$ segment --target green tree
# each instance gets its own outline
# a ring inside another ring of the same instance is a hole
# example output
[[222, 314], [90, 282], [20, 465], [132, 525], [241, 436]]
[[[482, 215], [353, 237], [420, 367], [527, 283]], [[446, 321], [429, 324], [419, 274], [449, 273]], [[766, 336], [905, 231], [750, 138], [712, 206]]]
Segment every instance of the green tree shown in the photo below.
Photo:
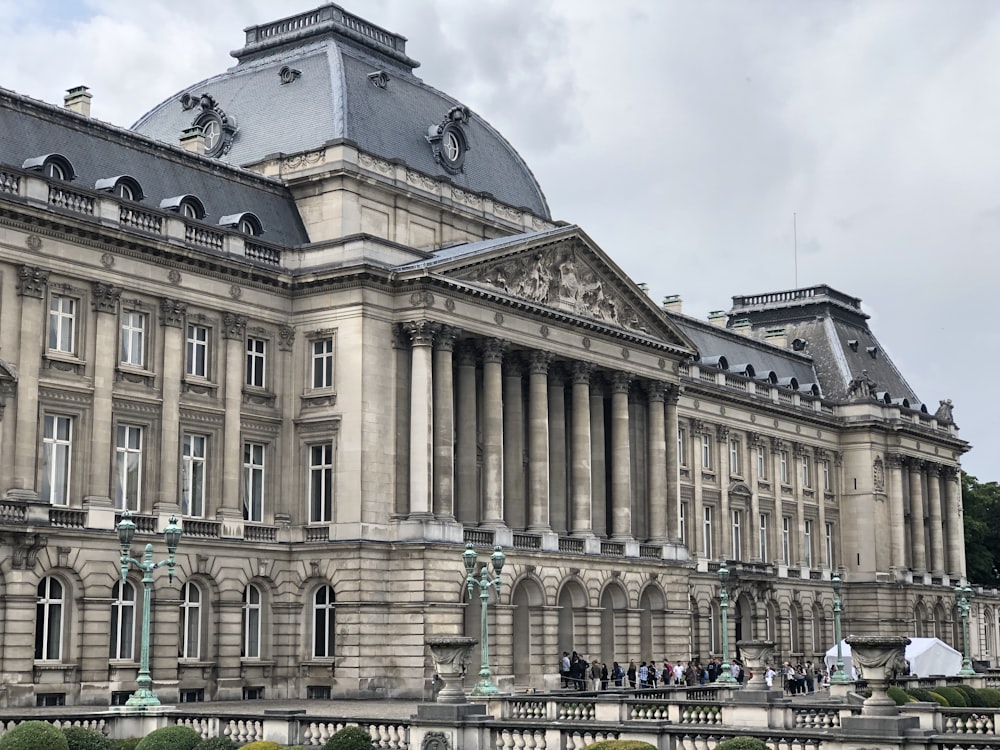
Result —
[[967, 576], [971, 583], [993, 587], [1000, 585], [1000, 486], [997, 482], [981, 483], [973, 476], [962, 472], [961, 476], [967, 570]]

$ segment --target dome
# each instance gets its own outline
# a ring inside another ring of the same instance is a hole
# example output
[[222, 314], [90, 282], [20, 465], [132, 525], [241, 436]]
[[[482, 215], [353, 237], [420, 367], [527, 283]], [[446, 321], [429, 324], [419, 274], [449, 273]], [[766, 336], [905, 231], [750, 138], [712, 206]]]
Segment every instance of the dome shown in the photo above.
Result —
[[317, 149], [342, 139], [356, 144], [360, 150], [386, 160], [403, 162], [409, 167], [436, 178], [446, 178], [464, 191], [489, 194], [501, 202], [550, 219], [545, 196], [524, 160], [496, 130], [461, 103], [426, 84], [412, 72], [420, 64], [405, 54], [406, 39], [350, 14], [333, 4], [246, 30], [246, 45], [232, 54], [239, 62], [229, 70], [188, 87], [151, 110], [132, 126], [133, 131], [174, 144], [183, 131], [197, 125], [204, 129], [207, 155], [235, 164], [249, 165], [279, 153], [294, 154]]

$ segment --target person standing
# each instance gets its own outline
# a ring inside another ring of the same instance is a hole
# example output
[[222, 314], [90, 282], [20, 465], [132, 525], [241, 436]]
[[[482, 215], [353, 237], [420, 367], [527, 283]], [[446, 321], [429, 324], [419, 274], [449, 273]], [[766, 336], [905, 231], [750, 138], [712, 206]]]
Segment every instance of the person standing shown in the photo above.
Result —
[[569, 687], [571, 678], [570, 671], [571, 666], [570, 655], [568, 651], [564, 651], [560, 663], [560, 671], [562, 682], [562, 687], [565, 688]]
[[627, 675], [628, 683], [630, 688], [634, 689], [636, 688], [637, 672], [637, 668], [634, 659], [630, 661], [629, 666], [627, 671]]

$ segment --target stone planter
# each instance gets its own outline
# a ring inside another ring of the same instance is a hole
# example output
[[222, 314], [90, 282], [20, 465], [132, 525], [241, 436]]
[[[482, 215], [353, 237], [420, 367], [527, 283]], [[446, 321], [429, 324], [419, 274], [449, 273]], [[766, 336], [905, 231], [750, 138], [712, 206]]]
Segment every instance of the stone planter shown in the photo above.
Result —
[[898, 708], [895, 703], [887, 694], [888, 683], [898, 674], [904, 673], [906, 666], [904, 655], [906, 646], [911, 642], [908, 638], [897, 636], [851, 636], [845, 639], [851, 650], [851, 658], [862, 679], [867, 682], [873, 694], [863, 703], [862, 716], [898, 716]]
[[458, 636], [430, 637], [425, 641], [431, 651], [436, 673], [445, 684], [436, 697], [436, 703], [461, 704], [468, 702], [463, 687], [463, 680], [470, 651], [478, 643], [476, 639]]
[[765, 669], [773, 662], [774, 642], [761, 640], [742, 640], [737, 642], [746, 670], [753, 674], [752, 678], [745, 682], [744, 689], [751, 690], [768, 690], [764, 677]]

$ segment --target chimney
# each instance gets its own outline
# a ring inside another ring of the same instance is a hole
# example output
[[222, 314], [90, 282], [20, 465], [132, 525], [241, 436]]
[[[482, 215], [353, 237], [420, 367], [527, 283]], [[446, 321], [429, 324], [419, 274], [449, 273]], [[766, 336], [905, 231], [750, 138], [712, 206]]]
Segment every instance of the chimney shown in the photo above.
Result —
[[752, 326], [750, 320], [746, 318], [741, 318], [733, 323], [730, 330], [745, 336], [750, 336], [752, 333]]
[[201, 155], [205, 155], [205, 138], [201, 126], [194, 126], [183, 130], [180, 139], [180, 144], [183, 149], [189, 152]]
[[64, 99], [64, 107], [71, 111], [89, 118], [91, 110], [91, 103], [92, 95], [89, 91], [88, 87], [82, 85], [68, 89]]
[[638, 288], [644, 293], [648, 295], [649, 293], [649, 287], [648, 283], [642, 282], [641, 282], [637, 284]]
[[663, 310], [667, 312], [682, 313], [682, 300], [680, 295], [669, 295], [664, 297], [662, 305]]
[[764, 338], [767, 343], [783, 348], [787, 348], [787, 339], [785, 329], [782, 327], [766, 329]]
[[725, 328], [726, 326], [727, 314], [723, 311], [711, 311], [708, 316], [708, 320], [710, 324], [716, 327]]

